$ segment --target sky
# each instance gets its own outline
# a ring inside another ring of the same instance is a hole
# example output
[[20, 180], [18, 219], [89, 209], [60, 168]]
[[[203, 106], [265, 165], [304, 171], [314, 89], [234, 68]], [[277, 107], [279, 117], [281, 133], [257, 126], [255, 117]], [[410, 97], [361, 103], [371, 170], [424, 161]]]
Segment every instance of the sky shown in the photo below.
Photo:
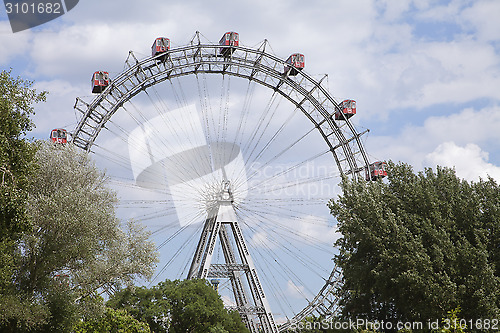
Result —
[[330, 93], [338, 99], [352, 98], [358, 102], [358, 124], [371, 130], [366, 144], [368, 152], [377, 159], [403, 161], [412, 164], [417, 170], [438, 165], [455, 167], [459, 176], [472, 180], [489, 175], [496, 178], [500, 177], [499, 131], [500, 115], [498, 101], [500, 97], [499, 28], [500, 3], [494, 0], [468, 1], [428, 1], [424, 0], [382, 1], [369, 0], [349, 1], [311, 1], [307, 6], [297, 1], [220, 1], [213, 3], [202, 1], [101, 1], [83, 0], [72, 10], [55, 20], [30, 30], [12, 33], [4, 9], [0, 14], [0, 66], [35, 82], [37, 87], [50, 92], [48, 102], [40, 107], [35, 118], [37, 127], [33, 133], [34, 137], [44, 137], [52, 127], [72, 126], [76, 122], [73, 107], [75, 97], [88, 95], [89, 74], [98, 69], [107, 69], [112, 73], [119, 73], [129, 50], [147, 55], [151, 40], [160, 35], [168, 35], [175, 47], [188, 43], [197, 30], [210, 40], [216, 41], [225, 30], [239, 31], [243, 45], [254, 46], [267, 39], [276, 55], [286, 57], [294, 51], [307, 55], [306, 71], [312, 75], [328, 74]]
[[[293, 0], [259, 0], [245, 1], [148, 0], [142, 1], [118, 0], [81, 0], [75, 8], [57, 19], [29, 30], [13, 34], [3, 7], [0, 13], [0, 69], [12, 69], [13, 75], [34, 81], [36, 89], [49, 91], [47, 102], [36, 106], [34, 138], [45, 139], [52, 128], [62, 127], [70, 130], [76, 126], [79, 116], [73, 108], [77, 96], [91, 101], [90, 76], [95, 70], [107, 70], [112, 78], [121, 72], [130, 50], [139, 58], [148, 57], [152, 40], [160, 36], [170, 37], [173, 48], [188, 44], [198, 30], [206, 40], [216, 43], [225, 31], [238, 31], [242, 45], [257, 48], [265, 39], [270, 43], [269, 51], [282, 59], [295, 52], [306, 55], [306, 72], [317, 79], [328, 74], [327, 84], [331, 95], [337, 100], [354, 99], [357, 103], [357, 115], [351, 119], [360, 131], [370, 129], [363, 142], [371, 160], [390, 160], [410, 163], [417, 172], [427, 167], [445, 166], [455, 168], [459, 177], [472, 181], [490, 176], [500, 182], [500, 20], [500, 0], [355, 0], [311, 0], [306, 2]], [[325, 223], [308, 230], [317, 237], [332, 241], [338, 236]], [[304, 288], [296, 282], [288, 281], [288, 286], [297, 292]], [[253, 233], [253, 238], [266, 238], [265, 230]], [[299, 224], [296, 231], [301, 233], [307, 224]]]

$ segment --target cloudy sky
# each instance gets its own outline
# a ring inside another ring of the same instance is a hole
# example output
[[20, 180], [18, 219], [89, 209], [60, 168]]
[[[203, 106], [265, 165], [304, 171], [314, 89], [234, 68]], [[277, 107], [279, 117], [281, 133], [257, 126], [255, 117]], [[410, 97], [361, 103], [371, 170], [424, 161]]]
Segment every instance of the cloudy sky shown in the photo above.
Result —
[[107, 70], [112, 77], [121, 72], [130, 49], [140, 58], [148, 57], [152, 41], [159, 36], [169, 37], [174, 48], [189, 43], [197, 30], [206, 39], [216, 43], [224, 31], [239, 31], [241, 44], [255, 48], [267, 39], [272, 53], [283, 58], [296, 51], [306, 55], [306, 72], [317, 78], [327, 73], [330, 94], [338, 100], [353, 99], [357, 101], [357, 114], [352, 121], [361, 129], [371, 129], [364, 142], [371, 159], [402, 161], [412, 164], [416, 170], [437, 165], [455, 167], [459, 176], [471, 180], [490, 175], [500, 182], [500, 20], [500, 1], [494, 0], [310, 0], [306, 2], [293, 0], [242, 0], [238, 1], [154, 0], [137, 1], [123, 0], [81, 0], [75, 8], [60, 18], [30, 30], [12, 33], [5, 11], [0, 12], [0, 67], [35, 82], [38, 89], [50, 91], [47, 103], [37, 106], [36, 127], [32, 134], [35, 138], [46, 138], [51, 129], [57, 127], [74, 128], [78, 119], [73, 107], [77, 96], [90, 98], [90, 74], [97, 70]]
[[303, 2], [286, 0], [220, 1], [154, 1], [82, 0], [74, 9], [58, 19], [33, 29], [13, 34], [4, 11], [0, 13], [0, 66], [35, 82], [39, 88], [50, 91], [49, 101], [37, 111], [35, 137], [44, 137], [52, 127], [75, 125], [73, 106], [75, 97], [88, 95], [89, 74], [98, 69], [108, 69], [112, 75], [120, 72], [129, 50], [147, 55], [152, 39], [159, 35], [169, 35], [174, 47], [188, 43], [197, 30], [210, 40], [217, 41], [224, 30], [239, 31], [243, 45], [253, 46], [268, 38], [274, 54], [284, 57], [298, 50], [306, 55], [306, 71], [311, 74], [329, 74], [330, 93], [338, 99], [351, 98], [358, 102], [358, 124], [371, 130], [367, 145], [369, 153], [379, 159], [389, 159], [411, 163], [416, 169], [438, 165], [455, 166], [459, 176], [472, 179], [488, 174], [499, 179], [500, 94], [500, 22], [500, 2], [493, 0], [461, 0], [439, 1], [422, 0], [380, 1], [371, 0], [343, 1], [312, 0], [305, 6]]

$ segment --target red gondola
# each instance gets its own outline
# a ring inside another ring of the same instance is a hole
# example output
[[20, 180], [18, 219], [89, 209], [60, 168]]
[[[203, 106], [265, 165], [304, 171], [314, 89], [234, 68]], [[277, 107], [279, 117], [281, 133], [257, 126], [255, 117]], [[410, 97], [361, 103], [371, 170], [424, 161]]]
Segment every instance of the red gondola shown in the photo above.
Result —
[[356, 114], [356, 102], [353, 100], [344, 100], [340, 105], [340, 110], [335, 111], [335, 120], [344, 120], [349, 118]]
[[303, 70], [305, 66], [305, 57], [304, 55], [299, 53], [295, 53], [295, 54], [290, 55], [288, 59], [286, 61], [287, 65], [285, 65], [285, 69], [284, 74], [288, 74], [289, 76], [293, 76], [297, 75], [299, 71]]
[[168, 38], [160, 37], [156, 38], [152, 46], [152, 55], [153, 57], [159, 54], [166, 53], [170, 48], [170, 41]]
[[53, 143], [66, 144], [67, 142], [67, 131], [64, 129], [54, 129], [51, 131], [50, 138]]
[[387, 172], [385, 169], [386, 163], [381, 161], [378, 161], [371, 164], [370, 165], [369, 172], [367, 169], [366, 175], [366, 179], [367, 181], [372, 180], [376, 180], [387, 176]]
[[224, 46], [231, 46], [229, 47], [220, 48], [220, 52], [223, 56], [227, 56], [231, 55], [234, 51], [234, 46], [239, 46], [239, 34], [235, 32], [226, 32], [222, 37], [219, 42], [219, 45]]
[[109, 77], [109, 73], [104, 71], [96, 71], [93, 75], [91, 80], [92, 84], [92, 93], [101, 93], [108, 86], [110, 81]]

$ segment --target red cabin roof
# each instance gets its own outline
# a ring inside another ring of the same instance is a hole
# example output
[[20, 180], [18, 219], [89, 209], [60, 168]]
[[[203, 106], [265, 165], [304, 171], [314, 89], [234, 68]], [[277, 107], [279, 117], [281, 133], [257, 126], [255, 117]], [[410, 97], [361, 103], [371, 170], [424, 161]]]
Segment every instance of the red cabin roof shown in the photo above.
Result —
[[219, 42], [219, 45], [226, 46], [231, 46], [227, 48], [220, 48], [220, 53], [225, 56], [232, 54], [234, 52], [234, 48], [232, 47], [239, 46], [239, 35], [237, 32], [229, 31], [231, 32], [226, 32], [222, 37]]
[[219, 42], [219, 45], [238, 46], [239, 46], [239, 34], [236, 32], [231, 32], [226, 32], [222, 37]]
[[288, 76], [293, 76], [298, 74], [298, 71], [303, 70], [305, 67], [305, 57], [303, 54], [297, 53], [293, 53], [295, 54], [290, 55], [286, 61], [285, 69], [284, 73], [290, 75]]
[[152, 56], [155, 56], [159, 54], [166, 53], [170, 48], [170, 40], [167, 38], [163, 37], [159, 37], [154, 40], [151, 50], [152, 48]]
[[348, 119], [354, 115], [356, 114], [356, 102], [353, 100], [344, 100], [339, 106], [340, 108], [336, 110], [335, 115], [335, 120], [344, 120]]
[[386, 163], [381, 161], [377, 161], [373, 163], [372, 163], [366, 173], [366, 179], [367, 181], [372, 180], [376, 180], [387, 176], [387, 172], [385, 169]]
[[53, 129], [50, 134], [50, 138], [52, 142], [57, 143], [63, 144], [67, 143], [67, 131], [64, 129]]
[[305, 57], [304, 55], [299, 53], [295, 53], [295, 54], [290, 55], [286, 62], [292, 66], [298, 69], [303, 69], [305, 66]]
[[101, 93], [108, 86], [110, 81], [109, 77], [109, 73], [104, 71], [96, 71], [92, 76], [91, 83], [92, 81], [92, 93]]

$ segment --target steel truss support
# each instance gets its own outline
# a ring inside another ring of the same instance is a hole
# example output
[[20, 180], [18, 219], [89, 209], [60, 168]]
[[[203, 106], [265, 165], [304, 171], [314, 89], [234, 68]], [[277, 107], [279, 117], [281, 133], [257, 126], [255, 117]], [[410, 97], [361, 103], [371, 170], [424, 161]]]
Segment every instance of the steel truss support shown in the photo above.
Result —
[[[245, 325], [252, 333], [263, 332], [277, 333], [278, 330], [271, 312], [269, 304], [257, 274], [257, 272], [237, 220], [230, 189], [229, 182], [225, 182], [217, 204], [208, 214], [188, 275], [188, 279], [229, 278], [232, 288], [236, 304], [233, 308], [239, 312]], [[211, 264], [212, 259], [218, 238], [223, 251], [225, 264]], [[234, 249], [231, 240], [236, 244], [237, 253]], [[243, 283], [245, 278], [247, 283]]]

